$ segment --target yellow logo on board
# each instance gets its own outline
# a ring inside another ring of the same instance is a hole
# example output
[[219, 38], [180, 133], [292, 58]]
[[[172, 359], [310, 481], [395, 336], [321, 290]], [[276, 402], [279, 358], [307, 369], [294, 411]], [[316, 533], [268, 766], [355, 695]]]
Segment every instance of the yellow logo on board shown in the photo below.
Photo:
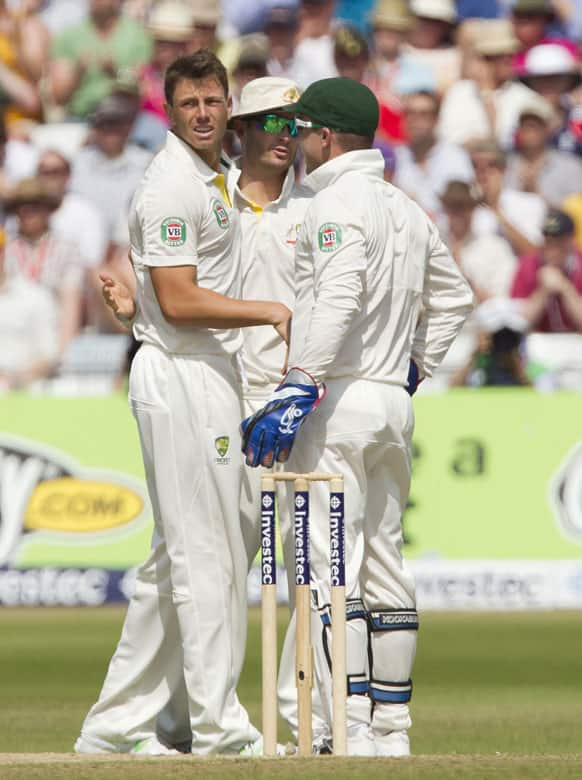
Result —
[[141, 497], [125, 486], [106, 482], [83, 480], [71, 477], [42, 481], [35, 487], [25, 512], [24, 528], [32, 530], [45, 530], [78, 533], [92, 533], [106, 530], [124, 525], [139, 517], [145, 507]]

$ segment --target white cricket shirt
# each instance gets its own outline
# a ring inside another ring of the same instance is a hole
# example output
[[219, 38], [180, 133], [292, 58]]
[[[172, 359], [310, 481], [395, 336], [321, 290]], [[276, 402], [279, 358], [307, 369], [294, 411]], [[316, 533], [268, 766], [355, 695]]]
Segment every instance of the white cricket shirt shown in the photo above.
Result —
[[[233, 204], [239, 211], [243, 246], [241, 256], [243, 298], [247, 300], [272, 300], [280, 302], [292, 309], [295, 297], [294, 272], [294, 256], [297, 237], [305, 212], [313, 194], [309, 189], [296, 183], [293, 168], [288, 171], [279, 198], [263, 207], [258, 206], [246, 199], [237, 185], [241, 170], [233, 167], [228, 178], [228, 186]], [[286, 346], [273, 327], [256, 326], [243, 329], [244, 346], [242, 357], [249, 388], [244, 395], [261, 397], [281, 381], [286, 351]]]
[[437, 229], [417, 204], [383, 179], [384, 163], [380, 150], [350, 151], [322, 165], [308, 176], [305, 183], [316, 192], [307, 210], [296, 248], [296, 298], [291, 336], [290, 366], [299, 366], [319, 380], [346, 376], [406, 385], [410, 356], [415, 357], [422, 375], [430, 375], [442, 359], [472, 307], [472, 291], [439, 236]]
[[158, 346], [171, 353], [184, 354], [235, 354], [242, 345], [241, 329], [215, 329], [186, 325], [174, 326], [164, 318], [155, 294], [149, 271], [149, 267], [196, 266], [198, 286], [235, 298], [241, 298], [240, 231], [238, 213], [229, 205], [225, 187], [226, 164], [223, 172], [219, 173], [207, 166], [194, 150], [172, 133], [168, 132], [166, 145], [156, 156], [148, 168], [132, 202], [129, 219], [131, 257], [137, 279], [137, 314], [134, 323], [134, 336], [140, 341]]

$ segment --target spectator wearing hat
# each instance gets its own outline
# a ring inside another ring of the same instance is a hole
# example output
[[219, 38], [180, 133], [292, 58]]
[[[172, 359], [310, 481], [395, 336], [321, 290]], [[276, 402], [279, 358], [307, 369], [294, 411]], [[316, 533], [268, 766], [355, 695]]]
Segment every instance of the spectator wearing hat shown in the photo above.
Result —
[[121, 215], [127, 212], [131, 198], [151, 158], [151, 153], [133, 144], [128, 141], [135, 118], [135, 112], [131, 103], [120, 95], [110, 95], [99, 104], [90, 119], [91, 125], [90, 143], [79, 151], [74, 160], [71, 184], [71, 190], [83, 196], [97, 207], [104, 222], [107, 240], [111, 240]]
[[478, 303], [493, 297], [509, 297], [512, 282], [517, 264], [516, 257], [509, 243], [499, 235], [493, 234], [476, 236], [471, 227], [475, 210], [479, 204], [479, 197], [474, 187], [463, 181], [450, 181], [441, 196], [444, 218], [442, 233], [444, 240], [473, 290]]
[[550, 147], [552, 108], [543, 98], [539, 97], [523, 108], [520, 114], [515, 147], [514, 151], [508, 155], [505, 177], [505, 184], [512, 189], [539, 194], [550, 206], [558, 207], [566, 197], [582, 191], [582, 161], [574, 155]]
[[439, 137], [461, 144], [494, 136], [505, 149], [511, 146], [520, 111], [524, 104], [531, 101], [534, 93], [524, 85], [513, 80], [513, 56], [518, 46], [509, 21], [500, 19], [480, 21], [474, 46], [476, 54], [482, 59], [479, 79], [463, 79], [451, 87], [443, 102], [439, 125]]
[[572, 41], [563, 37], [557, 37], [551, 34], [550, 26], [556, 19], [556, 9], [561, 4], [547, 0], [516, 0], [511, 9], [511, 18], [514, 34], [519, 43], [519, 48], [514, 57], [514, 70], [520, 76], [524, 71], [524, 63], [527, 53], [532, 47], [546, 43], [555, 43], [568, 49], [573, 56], [577, 57], [577, 45]]
[[191, 54], [201, 49], [209, 49], [213, 51], [219, 48], [217, 37], [217, 29], [221, 19], [221, 8], [219, 0], [188, 0], [188, 4], [193, 16], [193, 35], [188, 46], [187, 54]]
[[491, 298], [479, 306], [473, 313], [472, 322], [477, 329], [477, 346], [466, 365], [461, 368], [451, 379], [451, 386], [530, 386], [531, 382], [527, 375], [523, 344], [524, 335], [528, 329], [529, 323], [525, 315], [523, 302], [504, 298]]
[[369, 68], [370, 58], [369, 46], [366, 38], [354, 25], [340, 25], [333, 31], [334, 61], [337, 73], [340, 77], [346, 77], [362, 83], [367, 82], [367, 72]]
[[146, 28], [153, 41], [152, 57], [148, 63], [140, 67], [136, 74], [140, 93], [140, 104], [139, 111], [132, 134], [132, 139], [152, 152], [156, 152], [165, 141], [168, 125], [168, 121], [165, 110], [164, 78], [167, 67], [176, 59], [185, 54], [193, 35], [193, 15], [191, 9], [179, 0], [163, 0], [154, 6], [147, 20]]
[[59, 205], [58, 196], [39, 178], [29, 178], [21, 181], [5, 196], [5, 210], [16, 215], [16, 237], [6, 245], [5, 266], [8, 276], [22, 278], [37, 284], [50, 293], [58, 309], [59, 323], [59, 355], [79, 330], [81, 318], [82, 287], [85, 268], [77, 245], [64, 239], [50, 228], [51, 215]]
[[472, 181], [473, 171], [470, 159], [466, 151], [458, 146], [438, 139], [436, 133], [439, 111], [439, 99], [435, 94], [427, 92], [411, 93], [404, 98], [405, 129], [408, 139], [408, 143], [396, 147], [396, 168], [394, 183], [403, 190], [434, 218], [440, 213], [440, 195], [450, 180]]
[[541, 230], [546, 211], [546, 203], [539, 195], [512, 189], [505, 186], [506, 154], [493, 139], [473, 143], [470, 147], [470, 154], [475, 174], [475, 180], [479, 191], [480, 203], [474, 214], [472, 228], [476, 235], [486, 235], [497, 234], [503, 236], [511, 245], [517, 256], [536, 251], [543, 240]]
[[461, 73], [461, 55], [453, 40], [453, 34], [456, 25], [457, 15], [453, 0], [411, 0], [410, 9], [413, 16], [413, 24], [410, 30], [408, 53], [430, 69], [436, 79], [438, 92], [441, 96], [445, 94], [451, 85], [459, 80]]
[[51, 229], [58, 235], [71, 242], [78, 244], [80, 256], [88, 270], [97, 268], [104, 262], [107, 246], [107, 240], [103, 220], [97, 208], [87, 199], [70, 189], [72, 162], [61, 152], [53, 149], [47, 149], [40, 153], [36, 173], [39, 179], [57, 198], [58, 205], [51, 215], [50, 222]]
[[49, 77], [49, 83], [52, 96], [58, 105], [64, 107], [68, 116], [83, 119], [87, 118], [101, 100], [111, 92], [118, 74], [126, 69], [135, 69], [151, 59], [151, 39], [143, 27], [121, 14], [122, 0], [90, 0], [88, 17], [81, 24], [65, 30], [54, 39]]
[[289, 77], [293, 61], [296, 34], [298, 27], [298, 16], [297, 9], [291, 6], [281, 5], [274, 5], [268, 12], [266, 16], [263, 31], [267, 38], [269, 47], [269, 59], [267, 65], [268, 75], [275, 77]]
[[334, 12], [335, 0], [301, 0], [299, 8], [299, 24], [296, 37], [296, 44], [292, 66], [288, 75], [302, 87], [307, 87], [316, 80], [337, 76], [333, 55], [332, 21]]
[[5, 266], [5, 238], [4, 231], [0, 229], [0, 392], [27, 387], [31, 383], [50, 374], [57, 360], [59, 349], [57, 308], [51, 294], [41, 286], [20, 275], [8, 275]]
[[511, 294], [513, 298], [525, 299], [527, 316], [534, 331], [553, 333], [566, 332], [582, 332], [582, 254], [575, 247], [574, 238], [575, 228], [574, 223], [568, 214], [560, 210], [550, 210], [543, 224], [544, 241], [540, 250], [521, 259], [513, 282]]
[[406, 139], [403, 121], [403, 112], [402, 97], [406, 94], [420, 90], [432, 92], [436, 91], [436, 80], [428, 67], [417, 60], [406, 51], [406, 36], [412, 25], [412, 18], [405, 0], [378, 0], [370, 17], [372, 29], [372, 58], [365, 83], [375, 94], [380, 106], [380, 115], [378, 134], [392, 142], [402, 142]]
[[582, 82], [579, 61], [561, 44], [547, 43], [532, 47], [525, 55], [521, 81], [550, 103], [554, 111], [554, 120], [551, 125], [552, 131], [551, 144], [562, 150], [582, 155]]

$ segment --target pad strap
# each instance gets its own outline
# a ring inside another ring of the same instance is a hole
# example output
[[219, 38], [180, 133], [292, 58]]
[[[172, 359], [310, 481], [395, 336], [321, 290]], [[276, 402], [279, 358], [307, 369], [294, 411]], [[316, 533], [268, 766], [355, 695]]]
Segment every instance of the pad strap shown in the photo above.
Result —
[[369, 626], [371, 632], [384, 631], [411, 630], [418, 630], [419, 626], [418, 612], [414, 609], [384, 609], [382, 610], [373, 610], [368, 612]]
[[393, 682], [376, 680], [372, 679], [369, 685], [369, 696], [374, 702], [391, 703], [406, 703], [410, 701], [412, 694], [412, 679], [405, 682]]

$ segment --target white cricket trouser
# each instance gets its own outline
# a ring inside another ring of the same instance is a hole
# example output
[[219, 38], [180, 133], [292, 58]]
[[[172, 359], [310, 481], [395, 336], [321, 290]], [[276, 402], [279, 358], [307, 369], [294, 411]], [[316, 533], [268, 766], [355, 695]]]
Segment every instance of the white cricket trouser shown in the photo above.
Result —
[[[328, 380], [327, 394], [319, 407], [307, 419], [298, 434], [286, 469], [290, 471], [340, 473], [344, 476], [345, 500], [346, 595], [348, 599], [362, 599], [366, 610], [415, 609], [415, 592], [413, 578], [402, 558], [402, 533], [401, 518], [409, 493], [411, 466], [410, 447], [414, 421], [411, 399], [402, 387], [364, 380], [347, 378]], [[329, 604], [329, 483], [312, 483], [310, 487], [310, 540], [312, 588], [316, 589], [319, 606]], [[416, 644], [416, 631], [384, 632], [372, 642], [374, 673], [379, 679], [393, 681], [408, 680], [413, 662]], [[348, 622], [348, 676], [367, 675], [367, 631], [364, 619]], [[314, 636], [316, 683], [329, 718], [331, 701], [329, 669], [321, 631]], [[348, 697], [348, 716], [351, 706], [357, 709], [363, 697]], [[289, 511], [292, 512], [292, 483], [287, 486]], [[369, 704], [353, 717], [369, 717]]]
[[156, 733], [156, 718], [174, 695], [179, 706], [180, 691], [185, 689], [194, 753], [207, 754], [237, 748], [259, 737], [235, 693], [245, 651], [247, 559], [239, 522], [241, 467], [239, 425], [242, 414], [235, 373], [230, 361], [220, 356], [171, 355], [145, 344], [135, 357], [130, 374], [130, 401], [137, 421], [156, 530], [150, 558], [138, 571], [135, 594], [130, 602], [120, 641], [111, 661], [99, 699], [87, 715], [81, 734], [117, 749]]

